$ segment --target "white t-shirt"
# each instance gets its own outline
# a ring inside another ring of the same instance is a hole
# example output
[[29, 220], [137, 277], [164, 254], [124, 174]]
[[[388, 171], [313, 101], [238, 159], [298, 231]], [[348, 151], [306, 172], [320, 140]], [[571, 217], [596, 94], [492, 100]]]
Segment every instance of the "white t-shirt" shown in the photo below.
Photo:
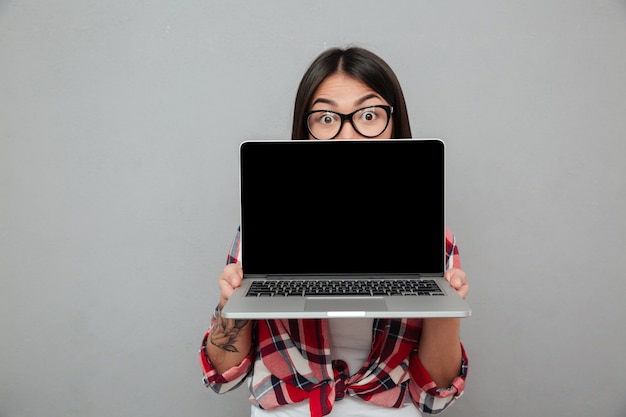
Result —
[[[358, 372], [366, 360], [371, 350], [373, 319], [363, 318], [339, 318], [329, 320], [331, 359], [340, 359], [347, 363], [350, 374]], [[357, 397], [346, 396], [341, 400], [334, 402], [333, 409], [329, 416], [352, 417], [422, 417], [421, 412], [411, 403], [402, 408], [389, 408], [373, 405]], [[263, 410], [254, 405], [251, 406], [251, 417], [310, 417], [308, 400], [299, 403], [284, 405], [272, 410]]]

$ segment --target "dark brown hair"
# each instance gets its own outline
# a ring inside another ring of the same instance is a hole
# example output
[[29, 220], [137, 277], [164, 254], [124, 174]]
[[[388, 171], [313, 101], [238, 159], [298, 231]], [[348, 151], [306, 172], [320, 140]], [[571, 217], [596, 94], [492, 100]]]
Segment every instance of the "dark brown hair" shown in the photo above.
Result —
[[314, 93], [322, 82], [330, 75], [341, 72], [357, 79], [369, 86], [394, 108], [392, 116], [392, 138], [411, 138], [410, 125], [404, 97], [400, 84], [394, 72], [385, 61], [375, 54], [365, 49], [358, 47], [339, 48], [335, 47], [324, 51], [313, 61], [305, 73], [299, 85], [295, 100], [292, 133], [292, 140], [304, 140], [309, 138], [305, 120], [305, 113], [309, 110]]

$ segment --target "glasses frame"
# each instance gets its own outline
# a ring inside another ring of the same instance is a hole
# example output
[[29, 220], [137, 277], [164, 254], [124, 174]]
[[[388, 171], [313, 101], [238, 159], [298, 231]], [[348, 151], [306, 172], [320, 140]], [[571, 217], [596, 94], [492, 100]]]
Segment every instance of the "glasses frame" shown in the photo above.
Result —
[[[387, 129], [393, 113], [393, 106], [389, 105], [370, 105], [358, 109], [348, 114], [344, 114], [331, 110], [316, 110], [305, 112], [305, 122], [308, 133], [316, 140], [331, 140], [337, 137], [343, 128], [344, 123], [346, 120], [350, 122], [355, 131], [362, 136], [368, 138], [374, 138], [382, 134]], [[387, 113], [387, 120], [384, 128], [376, 135], [366, 135], [360, 132], [360, 131], [355, 124], [353, 118], [354, 115], [359, 112], [371, 108], [381, 108]], [[341, 118], [338, 131], [333, 137], [325, 139], [321, 139], [315, 136], [312, 132], [309, 125], [309, 119], [310, 115], [316, 113], [333, 113]]]

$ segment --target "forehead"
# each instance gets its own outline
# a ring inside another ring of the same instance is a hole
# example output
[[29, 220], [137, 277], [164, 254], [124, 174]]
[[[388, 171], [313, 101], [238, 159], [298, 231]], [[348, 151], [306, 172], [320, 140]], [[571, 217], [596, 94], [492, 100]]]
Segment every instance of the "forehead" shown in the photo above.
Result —
[[317, 88], [313, 96], [313, 101], [319, 98], [327, 99], [341, 104], [341, 102], [352, 102], [359, 99], [368, 94], [376, 94], [373, 89], [363, 82], [355, 78], [344, 73], [334, 73], [326, 78]]

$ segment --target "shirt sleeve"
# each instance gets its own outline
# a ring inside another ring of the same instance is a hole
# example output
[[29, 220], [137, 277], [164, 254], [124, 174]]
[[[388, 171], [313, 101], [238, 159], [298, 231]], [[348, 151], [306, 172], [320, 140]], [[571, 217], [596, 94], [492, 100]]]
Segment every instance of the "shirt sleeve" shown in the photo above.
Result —
[[429, 414], [438, 414], [450, 406], [463, 394], [464, 390], [468, 367], [468, 361], [465, 350], [461, 343], [462, 355], [462, 364], [459, 374], [448, 388], [438, 388], [422, 364], [416, 352], [412, 354], [410, 361], [409, 370], [411, 377], [411, 382], [409, 386], [411, 396], [416, 406], [423, 412]]
[[231, 368], [221, 374], [217, 373], [210, 361], [206, 353], [206, 348], [210, 335], [211, 331], [217, 320], [215, 313], [211, 320], [211, 326], [204, 336], [199, 354], [200, 365], [203, 373], [203, 381], [205, 386], [210, 388], [217, 393], [224, 393], [232, 390], [236, 388], [244, 382], [252, 367], [254, 356], [254, 349], [251, 349], [239, 365]]
[[[199, 354], [200, 365], [203, 373], [203, 383], [217, 393], [224, 393], [234, 389], [243, 383], [252, 368], [254, 356], [254, 349], [251, 350], [239, 365], [231, 368], [221, 374], [216, 372], [206, 353], [206, 344], [208, 343], [211, 332], [217, 321], [217, 307], [211, 319], [210, 327], [204, 336]], [[240, 228], [238, 227], [236, 235], [232, 242], [231, 246], [227, 259], [227, 264], [236, 263], [240, 262], [241, 253]]]
[[458, 248], [456, 243], [456, 239], [454, 235], [450, 229], [446, 226], [446, 233], [445, 237], [446, 243], [446, 269], [455, 268], [461, 268], [461, 263]]
[[231, 244], [229, 252], [227, 258], [226, 264], [241, 263], [241, 255], [242, 257], [241, 248], [241, 228], [242, 227], [238, 226], [235, 236]]

